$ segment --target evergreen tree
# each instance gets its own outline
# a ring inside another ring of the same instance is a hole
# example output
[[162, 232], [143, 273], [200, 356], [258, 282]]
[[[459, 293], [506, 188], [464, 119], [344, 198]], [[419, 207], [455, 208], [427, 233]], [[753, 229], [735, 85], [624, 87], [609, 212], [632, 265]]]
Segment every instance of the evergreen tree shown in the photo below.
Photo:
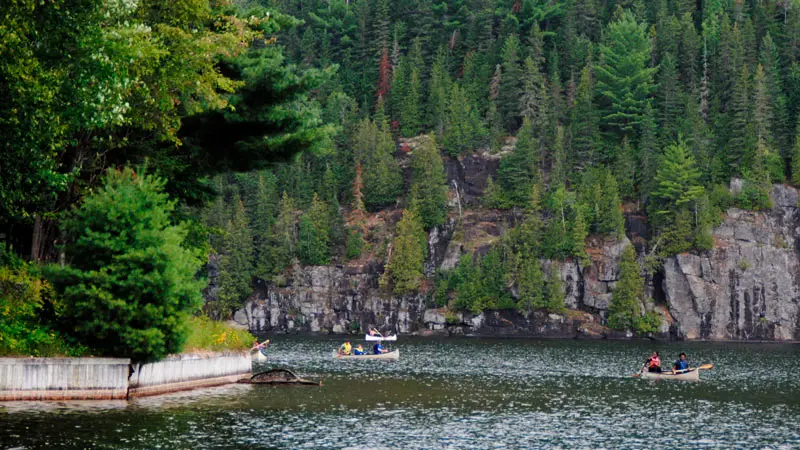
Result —
[[619, 18], [608, 25], [600, 48], [601, 62], [596, 69], [598, 78], [597, 89], [599, 96], [604, 99], [605, 105], [603, 121], [606, 126], [623, 134], [627, 134], [641, 123], [646, 107], [650, 102], [650, 94], [654, 87], [653, 76], [656, 69], [648, 67], [653, 47], [647, 33], [646, 24], [637, 22], [636, 18], [632, 12], [624, 11]]
[[452, 156], [457, 156], [477, 147], [484, 136], [485, 132], [476, 107], [458, 83], [453, 83], [448, 100], [443, 141], [445, 151]]
[[329, 214], [328, 207], [315, 193], [309, 210], [300, 217], [299, 225], [298, 256], [301, 262], [308, 265], [323, 265], [330, 263], [329, 238], [328, 224], [329, 222]]
[[222, 252], [219, 261], [219, 274], [217, 299], [218, 303], [217, 313], [224, 318], [243, 305], [244, 301], [252, 292], [252, 278], [254, 270], [253, 257], [253, 240], [247, 219], [247, 215], [244, 206], [237, 193], [233, 198], [232, 205], [234, 209], [231, 220], [226, 224]]
[[502, 50], [502, 69], [497, 99], [498, 99], [499, 109], [498, 107], [504, 128], [508, 132], [513, 132], [519, 127], [521, 85], [522, 75], [520, 46], [519, 37], [515, 34], [511, 34], [505, 40]]
[[621, 331], [634, 330], [640, 315], [640, 304], [643, 299], [644, 282], [633, 246], [629, 245], [623, 251], [620, 262], [619, 277], [615, 287], [609, 307], [608, 326], [613, 329]]
[[587, 64], [582, 70], [576, 96], [575, 104], [571, 110], [570, 131], [570, 166], [582, 169], [592, 166], [598, 159], [597, 145], [600, 139], [598, 130], [599, 116], [593, 102], [595, 94], [592, 76], [592, 67]]
[[660, 65], [658, 91], [659, 113], [659, 128], [662, 141], [674, 141], [677, 137], [677, 127], [683, 104], [680, 96], [680, 92], [676, 62], [674, 56], [670, 53], [666, 53], [662, 59]]
[[544, 307], [548, 312], [555, 313], [563, 312], [565, 310], [564, 301], [564, 294], [563, 285], [559, 271], [552, 264], [545, 284], [544, 299]]
[[450, 90], [451, 81], [447, 66], [447, 54], [445, 48], [440, 48], [435, 58], [431, 72], [429, 84], [428, 107], [428, 125], [436, 132], [437, 137], [441, 138], [444, 132], [447, 109], [448, 94]]
[[728, 114], [729, 118], [729, 138], [727, 149], [728, 165], [733, 175], [740, 175], [750, 170], [754, 161], [755, 148], [757, 143], [752, 120], [752, 98], [750, 86], [750, 78], [748, 66], [744, 65], [735, 83]]
[[655, 119], [655, 113], [651, 105], [646, 105], [645, 112], [640, 127], [640, 136], [638, 146], [637, 176], [638, 174], [637, 185], [639, 186], [640, 198], [648, 195], [652, 188], [654, 178], [656, 173], [660, 151], [658, 147], [657, 131], [657, 127]]
[[419, 133], [421, 124], [421, 107], [420, 109], [422, 85], [420, 77], [419, 68], [412, 66], [410, 69], [407, 85], [405, 91], [405, 95], [401, 101], [400, 120], [401, 134], [406, 137], [410, 137], [415, 136]]
[[423, 278], [423, 265], [426, 252], [424, 231], [421, 222], [414, 212], [405, 210], [402, 218], [397, 225], [397, 230], [393, 242], [391, 255], [382, 278], [383, 285], [391, 284], [393, 293], [400, 295], [415, 292], [419, 287]]
[[517, 283], [518, 295], [517, 306], [519, 310], [529, 312], [544, 305], [544, 275], [538, 260], [534, 255], [529, 253], [519, 255], [520, 264], [519, 265]]
[[270, 236], [272, 244], [271, 249], [270, 265], [272, 274], [277, 274], [284, 270], [293, 260], [297, 246], [297, 236], [295, 216], [295, 204], [293, 199], [284, 191], [278, 207], [278, 212], [277, 217], [271, 229]]
[[664, 158], [655, 178], [655, 188], [650, 194], [654, 201], [651, 210], [654, 222], [661, 223], [665, 220], [669, 223], [669, 216], [686, 207], [704, 193], [700, 178], [700, 173], [696, 167], [694, 158], [687, 149], [685, 142], [679, 141], [667, 147], [664, 152]]
[[636, 156], [632, 147], [629, 143], [627, 138], [623, 138], [621, 147], [616, 153], [616, 160], [614, 166], [615, 177], [618, 180], [619, 194], [622, 198], [634, 198], [635, 192]]
[[410, 208], [422, 222], [424, 228], [429, 229], [442, 224], [446, 220], [448, 198], [447, 193], [448, 189], [443, 165], [434, 136], [429, 137], [420, 148], [414, 151], [411, 162], [412, 178], [410, 197]]
[[64, 225], [68, 238], [66, 249], [70, 264], [60, 267], [54, 266], [49, 269], [48, 278], [64, 308], [60, 317], [60, 325], [65, 332], [93, 350], [95, 354], [119, 357], [130, 357], [137, 361], [157, 359], [180, 351], [186, 338], [185, 319], [199, 308], [202, 301], [200, 295], [201, 284], [193, 279], [201, 265], [199, 259], [183, 246], [187, 232], [184, 226], [171, 224], [169, 218], [175, 205], [163, 191], [165, 182], [153, 176], [126, 169], [120, 171], [109, 170], [103, 180], [103, 186], [88, 196]]
[[363, 192], [365, 205], [371, 209], [390, 204], [395, 201], [402, 188], [402, 177], [398, 166], [393, 156], [395, 145], [385, 123], [380, 129], [377, 124], [365, 118], [359, 125], [354, 141], [358, 161], [362, 163], [363, 173]]
[[510, 202], [510, 206], [524, 207], [529, 203], [531, 189], [538, 172], [539, 156], [537, 155], [538, 143], [534, 136], [533, 125], [530, 119], [525, 118], [519, 132], [517, 142], [512, 152], [504, 156], [500, 163], [497, 173], [498, 181], [504, 192], [504, 197]]

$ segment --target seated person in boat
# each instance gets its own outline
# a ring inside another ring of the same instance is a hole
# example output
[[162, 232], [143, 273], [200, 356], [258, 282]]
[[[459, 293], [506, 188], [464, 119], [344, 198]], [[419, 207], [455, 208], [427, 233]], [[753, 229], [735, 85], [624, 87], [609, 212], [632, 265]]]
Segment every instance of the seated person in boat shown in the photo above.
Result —
[[373, 346], [374, 354], [378, 355], [380, 354], [386, 353], [390, 352], [386, 349], [384, 349], [381, 343], [382, 342], [378, 342]]
[[260, 350], [262, 354], [265, 354], [266, 347], [269, 345], [270, 341], [269, 339], [265, 340], [265, 341], [260, 343], [256, 340], [253, 345], [251, 349], [252, 350]]
[[688, 370], [689, 366], [686, 355], [685, 353], [680, 353], [679, 355], [679, 359], [674, 363], [673, 367], [673, 371], [683, 371]]
[[375, 328], [371, 328], [369, 331], [369, 335], [372, 336], [378, 336], [382, 337], [382, 334]]
[[649, 372], [655, 372], [659, 373], [662, 372], [660, 358], [658, 352], [654, 352], [652, 356], [645, 363], [647, 368]]
[[341, 355], [350, 355], [352, 349], [351, 344], [349, 341], [344, 343], [339, 347], [338, 352]]
[[354, 355], [365, 355], [366, 353], [361, 344], [358, 344], [354, 350]]

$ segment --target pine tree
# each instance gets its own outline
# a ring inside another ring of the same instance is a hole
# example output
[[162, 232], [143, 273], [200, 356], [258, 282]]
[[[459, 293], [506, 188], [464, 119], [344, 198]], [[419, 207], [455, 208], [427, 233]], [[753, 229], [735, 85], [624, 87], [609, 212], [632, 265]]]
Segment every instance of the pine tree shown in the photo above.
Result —
[[234, 209], [232, 217], [225, 228], [226, 233], [219, 265], [219, 278], [218, 283], [219, 289], [217, 294], [218, 306], [218, 314], [223, 318], [242, 306], [246, 297], [252, 293], [252, 278], [254, 269], [253, 258], [253, 239], [248, 225], [247, 216], [243, 203], [237, 193], [233, 198], [232, 202]]
[[640, 315], [640, 305], [644, 295], [644, 282], [634, 249], [632, 245], [628, 245], [623, 251], [620, 262], [619, 278], [614, 289], [612, 299], [609, 306], [608, 326], [613, 329], [621, 331], [634, 330]]
[[391, 87], [391, 66], [389, 60], [388, 48], [384, 48], [379, 61], [378, 76], [378, 82], [376, 92], [376, 97], [379, 101], [387, 97]]
[[428, 115], [428, 125], [436, 132], [437, 137], [441, 138], [444, 132], [448, 95], [452, 83], [447, 66], [447, 53], [444, 48], [440, 48], [435, 58], [430, 77], [429, 86], [429, 91], [427, 107]]
[[550, 173], [550, 184], [559, 185], [566, 182], [567, 158], [565, 144], [565, 131], [563, 126], [558, 126], [556, 129], [556, 133], [555, 140], [552, 147], [552, 161]]
[[796, 128], [794, 143], [791, 155], [791, 180], [792, 184], [796, 186], [800, 186], [800, 116], [798, 116], [798, 122]]
[[674, 56], [670, 53], [666, 53], [662, 59], [660, 65], [658, 92], [659, 114], [659, 128], [662, 141], [674, 141], [677, 137], [677, 127], [683, 104], [680, 95], [680, 91], [676, 64]]
[[550, 100], [548, 97], [547, 88], [544, 77], [539, 68], [532, 57], [527, 57], [524, 63], [524, 68], [520, 100], [520, 111], [523, 118], [529, 120], [534, 127], [536, 139], [542, 139], [548, 128], [549, 111], [547, 110], [547, 106]]
[[591, 66], [587, 64], [582, 70], [576, 96], [576, 102], [571, 110], [570, 131], [570, 167], [581, 169], [592, 166], [598, 159], [597, 144], [600, 140], [598, 127], [599, 117], [593, 101], [595, 93], [592, 78], [592, 71]]
[[519, 265], [517, 283], [518, 295], [517, 306], [520, 311], [529, 312], [544, 305], [544, 276], [538, 259], [532, 253], [529, 252], [519, 255]]
[[790, 122], [786, 95], [783, 90], [783, 84], [780, 66], [780, 57], [778, 49], [768, 31], [762, 40], [759, 62], [763, 67], [767, 92], [769, 97], [769, 102], [772, 112], [772, 120], [770, 126], [776, 144], [775, 148], [778, 154], [787, 155], [792, 144], [793, 131]]
[[638, 146], [638, 176], [637, 183], [639, 187], [640, 197], [648, 196], [652, 189], [653, 183], [657, 168], [660, 151], [658, 147], [657, 128], [654, 111], [649, 104], [645, 109], [645, 112], [640, 127], [640, 134]]
[[618, 19], [608, 25], [600, 47], [601, 63], [596, 69], [598, 78], [597, 89], [599, 96], [605, 100], [606, 106], [602, 120], [608, 127], [626, 135], [641, 122], [646, 106], [650, 101], [650, 94], [654, 87], [653, 78], [656, 69], [648, 67], [653, 47], [647, 33], [647, 26], [643, 23], [638, 23], [633, 13], [625, 10]]
[[415, 292], [419, 287], [423, 278], [423, 266], [426, 250], [425, 245], [425, 235], [421, 222], [414, 212], [405, 210], [402, 218], [398, 223], [396, 232], [392, 247], [392, 253], [382, 278], [383, 285], [391, 284], [393, 293], [400, 295]]
[[629, 143], [627, 137], [623, 139], [620, 149], [616, 152], [616, 160], [614, 164], [614, 170], [615, 176], [618, 181], [619, 191], [619, 195], [623, 198], [634, 198], [635, 194], [636, 156], [632, 147]]
[[499, 109], [503, 125], [507, 132], [513, 132], [518, 128], [519, 124], [520, 110], [519, 100], [521, 92], [521, 83], [522, 75], [520, 47], [519, 39], [516, 34], [510, 34], [505, 41], [502, 50], [502, 69], [498, 95]]
[[621, 203], [619, 189], [616, 179], [611, 173], [607, 172], [602, 187], [601, 196], [599, 206], [601, 214], [598, 218], [598, 223], [599, 231], [603, 233], [607, 233], [618, 237], [622, 237], [624, 233], [624, 217], [622, 213]]
[[734, 175], [739, 175], [750, 170], [754, 161], [755, 148], [757, 143], [752, 120], [752, 98], [750, 86], [750, 78], [748, 66], [744, 65], [735, 83], [728, 114], [729, 118], [729, 138], [727, 147], [728, 165]]
[[303, 264], [310, 265], [323, 265], [330, 263], [329, 234], [328, 226], [329, 222], [329, 215], [328, 206], [323, 202], [319, 198], [315, 193], [309, 210], [301, 216], [299, 223], [298, 250], [298, 257]]
[[420, 219], [425, 229], [429, 229], [444, 223], [447, 214], [448, 190], [443, 164], [434, 137], [429, 137], [420, 148], [414, 151], [411, 162], [412, 178], [410, 197], [410, 208]]
[[402, 179], [399, 167], [393, 157], [395, 146], [386, 124], [381, 127], [368, 119], [364, 119], [359, 125], [354, 141], [356, 151], [357, 161], [361, 162], [363, 170], [364, 202], [367, 208], [373, 209], [390, 204], [395, 201], [402, 188]]
[[545, 283], [544, 300], [544, 307], [548, 312], [555, 313], [563, 312], [565, 310], [564, 301], [564, 293], [562, 280], [561, 280], [559, 271], [555, 267], [555, 265], [551, 265], [549, 274]]
[[270, 236], [272, 244], [271, 249], [270, 265], [272, 274], [277, 274], [284, 270], [292, 261], [295, 255], [297, 244], [297, 236], [295, 216], [295, 204], [293, 199], [284, 190], [278, 209], [278, 214], [270, 232]]
[[121, 171], [109, 170], [103, 179], [103, 185], [85, 197], [80, 205], [63, 225], [67, 237], [66, 250], [70, 256], [70, 265], [47, 267], [47, 277], [63, 309], [59, 315], [60, 329], [92, 350], [93, 354], [132, 358], [137, 361], [158, 359], [181, 350], [186, 338], [185, 319], [201, 307], [201, 283], [194, 278], [201, 265], [199, 258], [184, 247], [187, 231], [184, 225], [174, 225], [169, 222], [175, 206], [164, 192], [165, 181], [142, 172], [125, 169]]
[[443, 142], [445, 151], [452, 156], [456, 156], [479, 146], [484, 138], [485, 132], [476, 107], [472, 101], [460, 87], [458, 83], [453, 83], [448, 100]]
[[705, 192], [701, 183], [701, 176], [696, 166], [695, 160], [682, 140], [676, 143], [667, 147], [664, 152], [664, 158], [655, 178], [655, 185], [651, 195], [654, 201], [652, 205], [651, 214], [655, 223], [670, 222], [670, 216], [683, 209]]
[[412, 66], [410, 69], [405, 95], [401, 101], [402, 103], [400, 114], [400, 120], [401, 134], [406, 137], [411, 137], [415, 136], [419, 133], [421, 124], [421, 94], [422, 86], [420, 77], [419, 68]]
[[497, 178], [506, 198], [510, 201], [510, 205], [524, 207], [528, 204], [532, 186], [537, 175], [540, 158], [537, 153], [539, 147], [535, 137], [531, 120], [526, 117], [517, 137], [517, 142], [512, 152], [504, 156], [500, 163], [497, 173]]

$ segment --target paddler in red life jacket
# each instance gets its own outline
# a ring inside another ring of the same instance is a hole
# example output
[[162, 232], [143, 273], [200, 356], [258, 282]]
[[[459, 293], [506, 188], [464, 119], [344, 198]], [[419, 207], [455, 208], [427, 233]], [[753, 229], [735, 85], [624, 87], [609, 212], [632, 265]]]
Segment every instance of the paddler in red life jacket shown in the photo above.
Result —
[[658, 352], [654, 352], [652, 356], [645, 362], [649, 372], [658, 372], [658, 373], [662, 372], [660, 358]]

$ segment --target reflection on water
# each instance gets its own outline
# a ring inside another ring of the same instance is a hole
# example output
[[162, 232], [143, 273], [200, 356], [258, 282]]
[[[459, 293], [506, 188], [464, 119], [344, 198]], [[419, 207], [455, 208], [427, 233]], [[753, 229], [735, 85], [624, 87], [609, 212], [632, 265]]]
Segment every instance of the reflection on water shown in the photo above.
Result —
[[[464, 339], [400, 339], [401, 358], [398, 362], [335, 360], [330, 355], [339, 342], [328, 339], [275, 336], [265, 368], [286, 367], [307, 378], [323, 378], [323, 387], [235, 385], [140, 399], [130, 402], [13, 402], [0, 405], [0, 443], [4, 447], [39, 448], [61, 447], [84, 448], [444, 448], [599, 447], [659, 447], [664, 448], [800, 446], [800, 347], [794, 345], [612, 342]], [[660, 351], [665, 362], [686, 350], [693, 365], [715, 363], [715, 370], [702, 372], [700, 383], [638, 380], [631, 377], [652, 350]]]

